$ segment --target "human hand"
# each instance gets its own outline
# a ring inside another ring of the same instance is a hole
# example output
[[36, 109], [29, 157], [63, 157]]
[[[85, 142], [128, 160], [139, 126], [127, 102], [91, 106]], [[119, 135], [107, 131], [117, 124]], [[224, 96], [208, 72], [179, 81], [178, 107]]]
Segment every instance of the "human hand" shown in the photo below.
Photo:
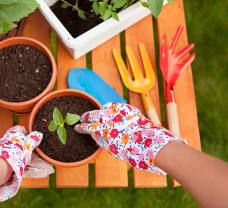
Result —
[[115, 157], [119, 159], [128, 161], [134, 168], [160, 174], [161, 175], [165, 175], [166, 173], [157, 167], [155, 165], [155, 160], [158, 153], [165, 145], [172, 141], [184, 141], [179, 137], [174, 135], [169, 131], [155, 124], [146, 118], [144, 116], [138, 109], [130, 105], [122, 103], [116, 104], [112, 103], [108, 103], [99, 110], [90, 111], [81, 116], [81, 123], [74, 128], [80, 133], [90, 134], [97, 143], [98, 145], [107, 150]]
[[28, 135], [27, 136], [27, 132], [24, 127], [20, 126], [15, 126], [8, 130], [5, 134], [0, 140], [0, 157], [4, 158], [12, 168], [14, 172], [12, 179], [8, 183], [1, 187], [0, 188], [0, 201], [3, 201], [8, 199], [14, 196], [17, 192], [19, 188], [26, 165], [30, 163], [32, 152], [33, 151], [35, 147], [39, 145], [41, 141], [43, 136], [42, 133], [37, 132], [33, 132]]

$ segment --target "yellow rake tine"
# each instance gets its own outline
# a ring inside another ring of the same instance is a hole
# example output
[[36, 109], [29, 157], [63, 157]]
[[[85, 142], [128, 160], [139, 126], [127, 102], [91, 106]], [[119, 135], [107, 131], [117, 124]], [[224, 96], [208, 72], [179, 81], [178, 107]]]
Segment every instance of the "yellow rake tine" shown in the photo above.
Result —
[[129, 88], [131, 88], [132, 82], [133, 82], [131, 78], [131, 76], [122, 58], [120, 54], [120, 52], [115, 49], [113, 49], [113, 55], [114, 57], [118, 68], [123, 81], [125, 85]]
[[143, 79], [143, 76], [138, 63], [133, 51], [128, 45], [126, 48], [127, 55], [132, 71], [134, 78], [137, 81], [139, 81]]
[[155, 81], [155, 77], [154, 70], [152, 66], [152, 64], [150, 60], [149, 55], [147, 51], [146, 46], [141, 42], [140, 41], [139, 46], [140, 52], [144, 68], [145, 72], [146, 78], [150, 80], [153, 84], [154, 86]]

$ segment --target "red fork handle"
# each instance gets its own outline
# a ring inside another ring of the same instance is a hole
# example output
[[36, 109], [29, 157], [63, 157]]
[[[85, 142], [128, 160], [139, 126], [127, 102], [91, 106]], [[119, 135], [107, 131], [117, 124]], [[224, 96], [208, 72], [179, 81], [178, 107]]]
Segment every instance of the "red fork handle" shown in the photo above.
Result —
[[169, 130], [175, 134], [180, 136], [180, 132], [179, 119], [177, 110], [177, 106], [175, 102], [170, 102], [166, 104], [167, 118], [168, 122], [168, 126]]
[[164, 87], [165, 85], [165, 92], [166, 104], [171, 102], [175, 102], [174, 93], [172, 89], [165, 83]]
[[180, 135], [179, 116], [178, 115], [177, 107], [174, 96], [174, 93], [167, 84], [165, 84], [166, 102], [167, 121], [168, 125], [168, 129], [172, 132], [177, 135]]

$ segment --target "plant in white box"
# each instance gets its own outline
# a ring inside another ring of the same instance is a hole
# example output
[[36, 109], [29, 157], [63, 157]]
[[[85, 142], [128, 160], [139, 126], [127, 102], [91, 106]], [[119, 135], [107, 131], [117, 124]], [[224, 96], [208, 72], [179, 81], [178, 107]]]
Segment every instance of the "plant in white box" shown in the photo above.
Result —
[[156, 18], [159, 14], [163, 5], [167, 0], [92, 0], [37, 0], [40, 5], [40, 9], [48, 21], [56, 31], [63, 41], [66, 47], [74, 58], [78, 58], [119, 33], [143, 18], [152, 13]]

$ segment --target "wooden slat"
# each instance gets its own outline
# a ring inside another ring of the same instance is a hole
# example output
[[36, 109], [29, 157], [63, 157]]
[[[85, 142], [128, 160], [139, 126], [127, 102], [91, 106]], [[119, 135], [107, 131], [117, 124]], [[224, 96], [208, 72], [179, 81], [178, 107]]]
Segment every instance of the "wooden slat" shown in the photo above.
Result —
[[45, 177], [47, 178], [23, 178], [21, 186], [23, 188], [48, 188], [49, 186], [49, 177]]
[[[31, 15], [27, 19], [23, 29], [22, 34], [24, 36], [33, 38], [40, 41], [48, 47], [50, 48], [50, 28], [48, 24], [38, 10], [36, 12]], [[31, 188], [45, 188], [49, 187], [49, 177], [45, 178], [37, 179], [28, 179], [30, 178], [23, 179], [22, 186], [22, 187]], [[28, 122], [29, 114], [24, 114], [26, 115], [20, 115], [19, 118], [19, 124], [24, 126], [26, 127], [28, 126]]]
[[[120, 49], [120, 40], [118, 35], [110, 40], [95, 49], [92, 54], [92, 62], [93, 70], [97, 73], [108, 83], [121, 95], [123, 90], [121, 80], [115, 63], [112, 54], [112, 48]], [[128, 183], [127, 164], [114, 158], [106, 152], [102, 152], [99, 156], [95, 161], [95, 183], [96, 187], [127, 187]]]
[[59, 188], [67, 188], [84, 187], [88, 187], [89, 183], [88, 178], [88, 165], [84, 165], [76, 168], [67, 168], [57, 167], [56, 174], [56, 186]]
[[[47, 178], [35, 178], [37, 179], [31, 178], [23, 178], [23, 180], [21, 186], [23, 188], [48, 188], [49, 186], [49, 177], [45, 177]], [[25, 115], [20, 115], [19, 118], [19, 125], [25, 126], [26, 129], [28, 129], [28, 125], [29, 115], [31, 114], [23, 114]]]
[[[89, 174], [88, 168], [88, 164], [82, 166], [74, 168], [64, 168], [56, 167], [56, 186], [60, 188], [61, 187], [86, 187], [89, 185], [88, 172]], [[62, 89], [67, 88], [67, 75], [70, 69], [76, 67], [85, 67], [86, 65], [86, 58], [85, 56], [77, 60], [74, 60], [69, 54], [63, 46], [61, 42], [59, 40], [58, 45], [58, 60], [57, 62], [58, 68], [57, 89]]]
[[33, 38], [41, 42], [47, 46], [49, 49], [50, 47], [50, 32], [51, 30], [49, 25], [39, 11], [38, 10], [35, 12], [27, 18], [23, 29], [22, 34], [24, 36]]
[[[194, 87], [191, 66], [189, 69], [181, 75], [175, 86], [174, 90], [178, 111], [180, 125], [181, 135], [184, 138], [186, 138], [190, 145], [195, 148], [200, 150], [201, 148], [199, 130], [195, 100]], [[183, 0], [174, 0], [174, 2], [164, 8], [158, 19], [158, 32], [160, 45], [163, 36], [166, 32], [169, 44], [171, 41], [171, 39], [179, 25], [183, 24], [185, 27], [180, 39], [179, 43], [177, 47], [177, 51], [187, 45], [188, 41], [186, 29], [185, 17], [183, 4]], [[174, 187], [179, 184], [174, 180]]]
[[[140, 65], [141, 69], [143, 69], [143, 65], [142, 64], [139, 50], [138, 45], [140, 41], [144, 43], [146, 46], [148, 50], [154, 70], [156, 71], [155, 64], [155, 50], [154, 37], [152, 17], [148, 16], [136, 24], [129, 28], [125, 31], [125, 41], [126, 45], [129, 45], [134, 51], [136, 55], [138, 61]], [[134, 170], [134, 183], [135, 187], [141, 188], [144, 187], [163, 187], [167, 186], [167, 181], [165, 176], [161, 176], [142, 171]], [[154, 103], [157, 111], [160, 117], [159, 91], [158, 87], [157, 74], [156, 76], [156, 80], [154, 88], [150, 91], [151, 96]], [[130, 104], [131, 104], [137, 107], [143, 112], [144, 112], [144, 108], [141, 99], [140, 95], [132, 92], [129, 92]]]
[[5, 109], [1, 108], [0, 109], [0, 139], [8, 129], [13, 126], [13, 116], [12, 112], [9, 111]]

